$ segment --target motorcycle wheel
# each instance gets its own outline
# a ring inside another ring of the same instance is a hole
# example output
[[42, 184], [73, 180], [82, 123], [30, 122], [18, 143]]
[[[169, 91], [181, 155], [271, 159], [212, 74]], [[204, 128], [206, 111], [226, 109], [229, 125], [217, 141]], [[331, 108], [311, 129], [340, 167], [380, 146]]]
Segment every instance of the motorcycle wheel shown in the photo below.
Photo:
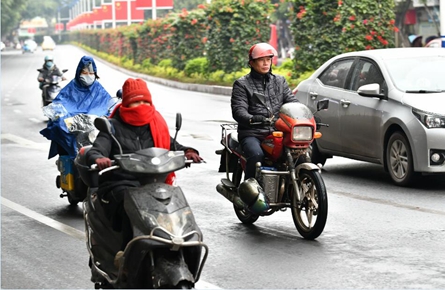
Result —
[[[234, 204], [234, 210], [239, 220], [244, 224], [252, 224], [258, 220], [259, 216], [251, 213], [245, 209], [238, 209]], [[240, 184], [243, 176], [243, 170], [240, 164], [238, 164], [235, 169], [232, 176], [232, 181], [236, 186], [237, 188]]]
[[299, 174], [298, 184], [302, 198], [304, 199], [300, 202], [297, 200], [297, 196], [292, 189], [291, 196], [291, 201], [292, 205], [291, 210], [294, 223], [298, 231], [303, 238], [310, 240], [316, 239], [323, 231], [326, 223], [328, 210], [327, 191], [323, 180], [319, 171], [307, 170], [302, 169]]
[[67, 195], [68, 201], [69, 202], [71, 206], [76, 206], [79, 202], [79, 200], [74, 197], [70, 196], [72, 195], [68, 193]]

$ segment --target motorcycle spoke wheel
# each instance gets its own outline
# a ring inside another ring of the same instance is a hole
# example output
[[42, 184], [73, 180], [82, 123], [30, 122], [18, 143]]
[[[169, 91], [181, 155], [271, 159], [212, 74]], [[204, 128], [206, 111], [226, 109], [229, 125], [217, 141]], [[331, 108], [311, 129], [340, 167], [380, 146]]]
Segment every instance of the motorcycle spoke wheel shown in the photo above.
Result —
[[297, 195], [292, 191], [292, 215], [294, 223], [299, 233], [306, 239], [312, 240], [318, 237], [323, 232], [327, 219], [328, 205], [326, 188], [320, 173], [317, 171], [303, 169], [300, 171], [298, 183], [302, 200], [298, 201]]

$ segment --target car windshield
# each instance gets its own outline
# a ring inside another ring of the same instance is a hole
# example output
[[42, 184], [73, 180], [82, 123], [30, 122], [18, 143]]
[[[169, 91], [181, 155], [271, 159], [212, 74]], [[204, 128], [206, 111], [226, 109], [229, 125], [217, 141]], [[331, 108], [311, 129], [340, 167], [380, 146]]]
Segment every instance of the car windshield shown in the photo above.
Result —
[[442, 78], [445, 74], [445, 56], [435, 55], [437, 56], [423, 56], [400, 59], [392, 59], [386, 60], [386, 66], [394, 84], [399, 90], [416, 93], [429, 93], [445, 91], [445, 83]]

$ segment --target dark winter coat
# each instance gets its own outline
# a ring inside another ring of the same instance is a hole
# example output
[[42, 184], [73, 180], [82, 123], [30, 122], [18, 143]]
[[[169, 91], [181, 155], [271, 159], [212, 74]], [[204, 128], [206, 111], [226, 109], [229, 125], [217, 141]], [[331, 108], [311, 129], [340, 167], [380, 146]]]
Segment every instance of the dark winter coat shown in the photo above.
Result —
[[[277, 119], [280, 108], [283, 104], [291, 102], [298, 102], [297, 98], [292, 93], [284, 77], [275, 75], [270, 72], [264, 75], [258, 73], [252, 69], [250, 73], [240, 78], [234, 82], [231, 99], [232, 116], [238, 123], [238, 136], [241, 139], [247, 136], [253, 136], [263, 138], [270, 134], [274, 130], [273, 125], [260, 127], [257, 126], [253, 127], [250, 124], [250, 119], [255, 115], [261, 115], [267, 118], [271, 116], [270, 110], [275, 117], [274, 121]], [[265, 105], [253, 94], [258, 93], [264, 95]]]
[[[121, 145], [124, 154], [133, 153], [139, 150], [147, 148], [154, 147], [154, 142], [149, 125], [139, 126], [133, 126], [127, 123], [123, 122], [119, 114], [118, 110], [110, 120], [114, 131], [114, 135]], [[94, 164], [96, 159], [102, 157], [108, 157], [112, 160], [114, 159], [114, 155], [121, 154], [119, 147], [109, 134], [100, 131], [92, 147], [87, 154], [88, 165]], [[103, 188], [104, 187], [120, 185], [131, 185], [136, 186], [136, 178], [119, 170], [114, 170], [103, 174], [99, 178], [99, 186]], [[180, 151], [194, 148], [187, 147], [180, 144], [170, 137], [170, 150], [176, 150]]]

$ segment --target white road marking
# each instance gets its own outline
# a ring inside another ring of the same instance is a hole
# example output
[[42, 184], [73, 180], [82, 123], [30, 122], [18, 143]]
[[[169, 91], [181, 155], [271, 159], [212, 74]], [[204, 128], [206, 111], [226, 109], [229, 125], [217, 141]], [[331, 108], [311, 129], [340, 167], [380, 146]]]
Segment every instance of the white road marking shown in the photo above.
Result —
[[[1, 196], [1, 203], [5, 206], [41, 223], [82, 241], [86, 241], [86, 236], [85, 232], [78, 230], [77, 229], [62, 223], [40, 214], [20, 205], [9, 200]], [[222, 289], [210, 283], [200, 280], [195, 285], [196, 289]]]
[[86, 237], [84, 232], [76, 229], [72, 227], [52, 219], [40, 214], [20, 205], [13, 202], [3, 197], [2, 198], [2, 204], [8, 207], [13, 210], [14, 210], [39, 222], [53, 228], [73, 237], [82, 241], [86, 241]]
[[1, 139], [5, 139], [13, 142], [20, 146], [22, 146], [33, 149], [42, 150], [46, 151], [49, 150], [49, 146], [51, 146], [47, 143], [38, 143], [16, 135], [8, 133], [4, 134], [1, 134]]
[[31, 121], [37, 123], [42, 123], [42, 120], [40, 120], [36, 118], [27, 118]]
[[15, 109], [12, 111], [18, 114], [21, 114], [23, 112], [21, 110]]

